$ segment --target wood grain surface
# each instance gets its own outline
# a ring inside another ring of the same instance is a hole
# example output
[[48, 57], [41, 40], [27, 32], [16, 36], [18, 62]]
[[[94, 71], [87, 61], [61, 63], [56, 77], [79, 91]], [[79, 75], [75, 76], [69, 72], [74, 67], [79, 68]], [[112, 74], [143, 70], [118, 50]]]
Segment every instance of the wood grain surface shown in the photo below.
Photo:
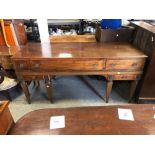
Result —
[[[128, 135], [155, 134], [155, 121], [154, 117], [155, 111], [155, 104], [139, 104], [141, 105], [133, 104], [129, 105], [104, 106], [92, 107], [84, 107], [68, 108], [64, 108], [44, 109], [38, 110], [28, 113], [20, 119], [19, 119], [14, 127], [10, 133], [10, 134], [25, 135], [34, 135], [39, 134], [43, 135], [47, 134], [60, 135], [58, 134], [65, 135], [94, 135], [100, 134], [117, 135]], [[61, 116], [63, 115], [65, 116], [65, 128], [50, 129], [50, 116]], [[118, 108], [131, 109], [134, 117], [134, 121], [124, 120], [120, 120], [118, 117]]]

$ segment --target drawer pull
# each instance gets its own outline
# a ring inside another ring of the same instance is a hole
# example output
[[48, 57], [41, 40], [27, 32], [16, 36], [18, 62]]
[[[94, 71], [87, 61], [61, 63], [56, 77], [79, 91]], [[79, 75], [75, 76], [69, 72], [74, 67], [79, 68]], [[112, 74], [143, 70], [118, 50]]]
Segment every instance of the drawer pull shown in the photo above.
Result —
[[132, 67], [136, 67], [137, 65], [137, 63], [133, 63], [132, 66]]
[[125, 76], [120, 77], [123, 79], [128, 78]]
[[96, 68], [97, 66], [98, 68], [98, 64], [92, 64], [92, 66]]
[[39, 64], [35, 64], [34, 66], [35, 68], [39, 68]]
[[20, 64], [19, 67], [21, 69], [23, 69], [24, 65], [25, 64]]
[[117, 65], [115, 64], [110, 64], [111, 67], [115, 67]]

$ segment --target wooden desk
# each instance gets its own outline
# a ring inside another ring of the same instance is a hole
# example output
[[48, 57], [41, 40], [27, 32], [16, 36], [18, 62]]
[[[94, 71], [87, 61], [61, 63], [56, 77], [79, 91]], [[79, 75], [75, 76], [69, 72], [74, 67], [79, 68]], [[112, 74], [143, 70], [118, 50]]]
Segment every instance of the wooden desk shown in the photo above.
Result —
[[142, 74], [143, 68], [145, 61], [146, 55], [136, 48], [134, 48], [131, 44], [124, 42], [120, 42], [100, 43], [94, 42], [96, 43], [54, 43], [50, 44], [30, 43], [25, 46], [21, 47], [21, 50], [15, 54], [12, 58], [13, 58], [14, 67], [18, 78], [21, 82], [21, 85], [28, 101], [30, 104], [30, 95], [26, 81], [40, 80], [45, 79], [45, 82], [49, 98], [52, 102], [52, 95], [51, 80], [52, 76], [59, 75], [100, 75], [104, 76], [107, 80], [106, 98], [106, 102], [108, 102], [109, 96], [112, 90], [113, 80], [133, 80], [131, 88], [130, 99], [133, 97], [137, 82]]
[[4, 135], [7, 134], [10, 129], [14, 124], [14, 121], [8, 107], [9, 101], [4, 101], [3, 101], [1, 106], [0, 104], [0, 135]]
[[[155, 113], [155, 104], [131, 104], [129, 105], [106, 106], [90, 107], [65, 108], [49, 109], [43, 109], [34, 111], [29, 113], [24, 116], [19, 120], [17, 122], [12, 130], [9, 134], [16, 134], [20, 135], [21, 134], [28, 135], [43, 134], [41, 135], [47, 134], [60, 135], [58, 134], [67, 135], [95, 135], [99, 134], [120, 135], [125, 135], [134, 134], [138, 135], [145, 134], [155, 134], [155, 119], [153, 118]], [[54, 129], [50, 129], [50, 116], [60, 116], [65, 115], [65, 128]], [[118, 119], [118, 108], [132, 109], [132, 112], [134, 117], [134, 121], [122, 120]]]

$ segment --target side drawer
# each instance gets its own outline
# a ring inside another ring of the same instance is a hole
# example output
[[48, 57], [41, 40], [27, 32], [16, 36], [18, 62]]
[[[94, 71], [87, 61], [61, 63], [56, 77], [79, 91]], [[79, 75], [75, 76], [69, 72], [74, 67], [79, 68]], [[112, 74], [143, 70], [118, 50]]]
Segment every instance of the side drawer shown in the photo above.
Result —
[[146, 59], [123, 59], [121, 60], [107, 60], [106, 66], [106, 70], [116, 70], [114, 69], [119, 70], [142, 70], [144, 66], [145, 60]]
[[14, 66], [17, 71], [29, 70], [30, 69], [29, 64], [30, 66], [29, 61], [25, 60], [27, 61], [23, 60], [17, 60], [19, 61], [15, 60], [14, 61]]
[[65, 60], [61, 59], [63, 60], [39, 60], [41, 61], [35, 60], [30, 62], [31, 68], [31, 70], [36, 71], [42, 70], [43, 71], [63, 71], [67, 70], [65, 71], [74, 70], [76, 71], [81, 70], [101, 70], [105, 69], [105, 60]]
[[125, 75], [121, 74], [123, 75], [115, 75], [113, 76], [113, 80], [135, 80], [137, 76], [135, 75], [127, 75], [123, 74]]

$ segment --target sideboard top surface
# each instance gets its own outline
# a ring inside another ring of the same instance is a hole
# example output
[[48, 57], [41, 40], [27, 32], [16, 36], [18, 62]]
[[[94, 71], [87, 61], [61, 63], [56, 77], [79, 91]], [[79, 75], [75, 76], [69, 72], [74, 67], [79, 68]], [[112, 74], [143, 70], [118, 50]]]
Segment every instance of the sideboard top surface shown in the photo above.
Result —
[[79, 59], [86, 58], [134, 58], [138, 58], [147, 57], [144, 53], [135, 47], [131, 44], [126, 42], [120, 42], [100, 43], [96, 43], [98, 42], [90, 43], [78, 43], [80, 42], [76, 43], [29, 43], [25, 46], [21, 46], [20, 50], [17, 50], [16, 54], [13, 55], [13, 58], [30, 58], [28, 59], [37, 58], [81, 58]]

